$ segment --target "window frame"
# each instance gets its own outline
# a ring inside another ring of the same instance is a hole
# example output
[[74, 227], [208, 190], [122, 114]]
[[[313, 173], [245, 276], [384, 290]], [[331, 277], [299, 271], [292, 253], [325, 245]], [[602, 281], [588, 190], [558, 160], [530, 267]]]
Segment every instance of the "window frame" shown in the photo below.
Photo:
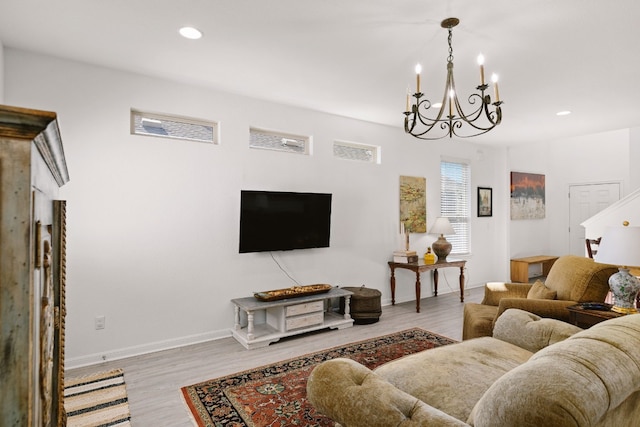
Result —
[[[176, 115], [163, 113], [156, 113], [130, 108], [130, 134], [135, 135], [149, 137], [156, 137], [160, 138], [196, 142], [215, 145], [219, 145], [220, 141], [220, 127], [219, 122]], [[166, 135], [150, 132], [137, 132], [134, 118], [139, 115], [142, 122], [145, 118], [152, 121], [167, 121], [189, 125], [193, 125], [206, 127], [210, 127], [212, 131], [212, 139], [208, 140], [197, 138], [191, 138], [186, 136]]]
[[471, 254], [471, 221], [472, 217], [471, 206], [471, 168], [469, 160], [449, 158], [442, 157], [440, 163], [440, 216], [448, 218], [457, 234], [445, 236], [452, 245], [452, 249], [451, 254], [461, 256]]
[[[378, 146], [356, 142], [347, 141], [343, 140], [334, 140], [332, 145], [333, 157], [342, 160], [359, 162], [364, 163], [377, 164], [381, 164], [381, 148]], [[358, 158], [354, 158], [342, 157], [335, 154], [335, 148], [336, 146], [354, 149], [359, 150], [368, 150], [372, 152], [371, 158], [368, 160], [363, 160]]]
[[[251, 126], [249, 129], [249, 148], [253, 149], [273, 151], [286, 153], [290, 153], [309, 156], [312, 155], [312, 136], [306, 135], [299, 135], [288, 132], [273, 130]], [[282, 145], [286, 147], [286, 142], [283, 140], [292, 140], [292, 142], [303, 141], [304, 145], [304, 150], [284, 149], [276, 147], [253, 145], [251, 139], [254, 132], [276, 137], [283, 139]]]

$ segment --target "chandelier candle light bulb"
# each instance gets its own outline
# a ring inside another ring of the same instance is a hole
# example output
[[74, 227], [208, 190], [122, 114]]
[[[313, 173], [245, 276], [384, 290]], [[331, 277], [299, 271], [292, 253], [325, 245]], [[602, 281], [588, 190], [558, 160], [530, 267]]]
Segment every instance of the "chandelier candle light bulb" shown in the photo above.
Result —
[[481, 85], [484, 86], [485, 84], [484, 65], [484, 56], [481, 54], [479, 54], [477, 58], [477, 63], [478, 63], [480, 67]]
[[406, 107], [405, 111], [408, 112], [410, 111], [410, 91], [409, 86], [407, 86], [406, 103]]
[[492, 81], [494, 85], [495, 99], [495, 103], [500, 102], [499, 96], [498, 81], [498, 75], [494, 73], [493, 75], [492, 73]]
[[453, 107], [455, 96], [455, 92], [452, 88], [449, 92], [449, 114], [452, 119], [453, 117]]
[[421, 64], [418, 63], [415, 67], [416, 77], [416, 93], [420, 93], [420, 85], [421, 73], [422, 69]]

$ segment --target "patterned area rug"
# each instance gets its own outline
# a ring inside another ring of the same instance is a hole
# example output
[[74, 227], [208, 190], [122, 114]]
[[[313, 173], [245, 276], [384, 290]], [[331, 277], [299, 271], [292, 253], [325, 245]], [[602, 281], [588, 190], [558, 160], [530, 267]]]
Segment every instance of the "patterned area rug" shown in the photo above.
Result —
[[65, 380], [64, 405], [67, 416], [67, 427], [119, 427], [130, 426], [130, 415], [123, 371], [119, 369], [83, 377]]
[[314, 407], [306, 400], [306, 385], [307, 379], [314, 366], [326, 360], [342, 357], [351, 358], [372, 369], [391, 360], [438, 346], [454, 343], [454, 340], [417, 328], [397, 333], [333, 348], [250, 370], [188, 386], [181, 389], [184, 398], [197, 426], [204, 427], [232, 426], [237, 427], [334, 426], [334, 422], [316, 412]]

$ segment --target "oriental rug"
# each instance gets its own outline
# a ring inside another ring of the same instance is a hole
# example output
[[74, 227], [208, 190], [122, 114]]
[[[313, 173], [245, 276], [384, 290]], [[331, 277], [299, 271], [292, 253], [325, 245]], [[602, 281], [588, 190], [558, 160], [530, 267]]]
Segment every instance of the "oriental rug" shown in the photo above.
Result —
[[238, 427], [334, 426], [334, 422], [318, 413], [306, 397], [306, 383], [310, 373], [316, 365], [326, 360], [343, 357], [355, 360], [371, 369], [398, 358], [432, 348], [457, 342], [449, 338], [418, 328], [414, 328], [396, 333], [325, 350], [196, 384], [180, 389], [196, 426], [205, 427], [231, 426]]
[[126, 387], [124, 380], [124, 372], [120, 369], [72, 379], [65, 379], [64, 400], [64, 405], [67, 416], [67, 427], [117, 427], [131, 426]]

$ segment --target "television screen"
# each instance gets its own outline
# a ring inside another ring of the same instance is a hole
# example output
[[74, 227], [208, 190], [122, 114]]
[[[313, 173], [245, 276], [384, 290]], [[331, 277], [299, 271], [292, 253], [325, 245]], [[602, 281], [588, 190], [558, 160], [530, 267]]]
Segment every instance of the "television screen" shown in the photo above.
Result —
[[323, 193], [306, 193], [241, 190], [239, 253], [329, 247], [330, 235], [331, 203], [332, 195]]

